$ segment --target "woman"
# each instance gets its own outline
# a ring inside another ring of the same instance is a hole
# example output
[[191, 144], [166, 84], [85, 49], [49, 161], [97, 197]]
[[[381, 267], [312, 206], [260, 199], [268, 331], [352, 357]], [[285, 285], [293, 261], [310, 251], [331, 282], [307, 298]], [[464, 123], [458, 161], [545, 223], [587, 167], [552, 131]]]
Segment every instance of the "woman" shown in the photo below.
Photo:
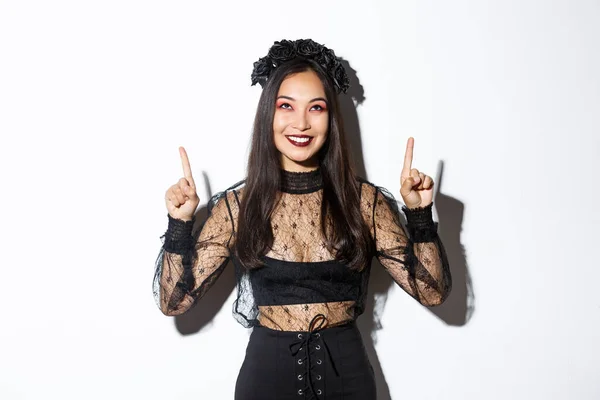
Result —
[[386, 190], [355, 176], [348, 155], [337, 95], [348, 88], [348, 78], [339, 60], [331, 50], [311, 40], [284, 41], [274, 43], [267, 56], [255, 63], [251, 81], [264, 86], [256, 115], [246, 179], [216, 195], [209, 202], [209, 214], [196, 239], [192, 234], [195, 210], [199, 202], [186, 151], [180, 148], [184, 177], [166, 191], [169, 224], [156, 265], [154, 286], [157, 303], [165, 315], [177, 315], [186, 311], [205, 294], [231, 258], [236, 269], [237, 297], [232, 311], [242, 325], [253, 328], [235, 389], [235, 399], [376, 399], [375, 380], [355, 320], [363, 312], [372, 256], [376, 256], [400, 287], [423, 305], [432, 306], [442, 303], [450, 291], [451, 279], [443, 247], [432, 219], [433, 180], [412, 167], [413, 139], [408, 140], [401, 178], [401, 190], [407, 222], [408, 233], [403, 229], [395, 200]]

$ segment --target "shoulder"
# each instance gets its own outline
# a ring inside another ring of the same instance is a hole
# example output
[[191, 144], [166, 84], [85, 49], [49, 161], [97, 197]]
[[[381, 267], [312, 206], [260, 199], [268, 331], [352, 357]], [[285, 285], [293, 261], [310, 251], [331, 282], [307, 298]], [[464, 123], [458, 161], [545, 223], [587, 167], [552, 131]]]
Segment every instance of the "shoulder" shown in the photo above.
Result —
[[360, 206], [363, 216], [370, 218], [373, 213], [377, 195], [377, 186], [362, 177], [358, 176], [356, 179], [359, 186]]
[[227, 199], [230, 204], [238, 206], [245, 186], [246, 180], [242, 179], [229, 187], [223, 192], [226, 194]]
[[390, 200], [395, 201], [394, 197], [385, 187], [377, 185], [374, 183], [369, 181], [362, 177], [358, 176], [357, 175], [356, 180], [358, 183], [360, 188], [361, 200], [369, 199], [386, 200]]
[[239, 200], [245, 183], [245, 179], [232, 185], [221, 191], [216, 193], [212, 196], [208, 202], [207, 206], [209, 210], [215, 210], [213, 211], [235, 208], [239, 205]]
[[359, 181], [361, 186], [360, 190], [361, 194], [361, 209], [365, 215], [371, 215], [382, 213], [391, 213], [395, 215], [399, 214], [401, 208], [401, 204], [388, 189], [382, 186], [377, 185], [361, 177], [357, 177], [357, 181]]

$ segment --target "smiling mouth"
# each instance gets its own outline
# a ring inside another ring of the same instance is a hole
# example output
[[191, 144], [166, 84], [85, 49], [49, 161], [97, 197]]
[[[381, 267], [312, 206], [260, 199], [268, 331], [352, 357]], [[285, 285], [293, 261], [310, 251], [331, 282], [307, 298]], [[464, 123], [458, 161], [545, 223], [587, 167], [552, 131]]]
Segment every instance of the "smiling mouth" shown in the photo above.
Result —
[[286, 136], [289, 142], [298, 147], [303, 147], [307, 146], [312, 142], [313, 138], [313, 137], [305, 135], [289, 135], [291, 136]]

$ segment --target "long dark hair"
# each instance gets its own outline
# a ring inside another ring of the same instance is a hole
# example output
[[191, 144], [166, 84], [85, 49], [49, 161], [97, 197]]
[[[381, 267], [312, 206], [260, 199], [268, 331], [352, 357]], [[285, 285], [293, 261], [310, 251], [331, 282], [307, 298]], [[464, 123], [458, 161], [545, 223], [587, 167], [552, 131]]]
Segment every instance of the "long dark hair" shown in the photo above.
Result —
[[[270, 219], [277, 202], [281, 179], [280, 155], [274, 143], [273, 123], [277, 95], [281, 84], [286, 77], [292, 74], [312, 70], [318, 75], [323, 85], [329, 109], [329, 124], [327, 138], [318, 154], [323, 186], [321, 213], [321, 226], [326, 245], [339, 261], [345, 262], [350, 269], [361, 270], [370, 261], [372, 246], [369, 230], [363, 220], [360, 208], [360, 184], [353, 171], [345, 138], [338, 98], [331, 79], [316, 62], [300, 57], [279, 66], [271, 75], [263, 88], [256, 113], [247, 170], [247, 176], [240, 206], [235, 246], [236, 256], [247, 269], [257, 268], [263, 265], [261, 257], [269, 251], [273, 243], [273, 234]], [[327, 232], [327, 214], [329, 215], [333, 231]]]

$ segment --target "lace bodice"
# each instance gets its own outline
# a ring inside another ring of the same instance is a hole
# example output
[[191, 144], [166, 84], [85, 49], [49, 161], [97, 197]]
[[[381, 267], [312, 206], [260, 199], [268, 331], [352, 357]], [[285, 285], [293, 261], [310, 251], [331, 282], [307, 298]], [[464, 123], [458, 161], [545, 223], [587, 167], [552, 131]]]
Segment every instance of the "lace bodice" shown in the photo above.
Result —
[[[162, 237], [164, 241], [155, 265], [154, 293], [158, 306], [166, 315], [176, 315], [185, 312], [207, 292], [231, 258], [236, 272], [237, 294], [232, 313], [240, 323], [247, 327], [262, 325], [273, 329], [294, 331], [305, 330], [315, 315], [324, 314], [328, 326], [339, 325], [354, 319], [363, 312], [371, 264], [358, 271], [352, 271], [336, 259], [327, 248], [322, 234], [320, 217], [322, 190], [320, 170], [310, 172], [296, 173], [282, 171], [281, 195], [270, 220], [274, 239], [270, 250], [263, 257], [264, 267], [250, 271], [242, 267], [233, 252], [236, 236], [239, 205], [244, 195], [243, 181], [214, 196], [208, 204], [209, 215], [198, 232], [192, 233], [194, 220], [186, 222], [169, 217], [168, 229]], [[407, 229], [402, 225], [397, 204], [393, 196], [384, 189], [361, 179], [361, 209], [364, 220], [370, 230], [376, 256], [398, 285], [423, 305], [431, 306], [441, 303], [450, 291], [451, 281], [446, 255], [431, 214], [432, 206], [412, 210], [402, 207], [407, 219]]]

